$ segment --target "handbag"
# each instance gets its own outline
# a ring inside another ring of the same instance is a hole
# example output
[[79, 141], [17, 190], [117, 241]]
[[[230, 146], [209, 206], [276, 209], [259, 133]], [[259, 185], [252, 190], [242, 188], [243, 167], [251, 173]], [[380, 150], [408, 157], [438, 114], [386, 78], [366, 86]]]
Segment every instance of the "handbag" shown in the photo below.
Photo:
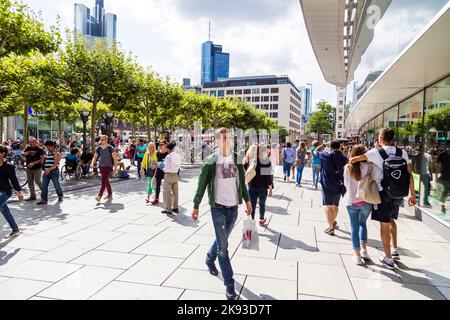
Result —
[[151, 187], [152, 189], [156, 189], [157, 185], [156, 177], [152, 177], [151, 183]]
[[362, 201], [372, 204], [380, 204], [381, 202], [380, 194], [378, 189], [377, 182], [373, 180], [372, 175], [373, 165], [369, 164], [368, 174], [358, 182], [357, 191], [356, 197]]
[[249, 166], [245, 174], [245, 183], [250, 183], [252, 179], [256, 176], [256, 161], [252, 161]]

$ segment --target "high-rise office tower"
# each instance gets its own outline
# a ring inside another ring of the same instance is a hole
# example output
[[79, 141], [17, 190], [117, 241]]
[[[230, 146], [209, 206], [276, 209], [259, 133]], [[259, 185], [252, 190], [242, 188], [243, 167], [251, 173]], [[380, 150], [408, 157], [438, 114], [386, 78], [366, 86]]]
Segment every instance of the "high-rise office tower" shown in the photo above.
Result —
[[87, 39], [90, 46], [92, 46], [95, 40], [105, 38], [107, 39], [109, 44], [113, 44], [117, 38], [117, 15], [110, 13], [106, 13], [103, 0], [96, 0], [95, 6], [92, 10], [93, 14], [91, 14], [91, 10], [83, 4], [76, 3], [74, 6], [74, 32], [78, 35], [82, 35]]
[[201, 84], [205, 83], [218, 81], [220, 79], [224, 79], [229, 77], [229, 53], [222, 52], [222, 45], [214, 45], [212, 41], [207, 41], [202, 44], [202, 51], [201, 74]]

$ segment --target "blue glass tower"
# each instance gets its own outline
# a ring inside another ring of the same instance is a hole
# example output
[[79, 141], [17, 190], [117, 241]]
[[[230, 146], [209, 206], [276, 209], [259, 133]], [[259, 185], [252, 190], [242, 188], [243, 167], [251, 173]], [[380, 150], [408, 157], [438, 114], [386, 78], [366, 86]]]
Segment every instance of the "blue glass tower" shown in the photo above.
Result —
[[222, 52], [222, 45], [214, 45], [212, 41], [207, 41], [202, 44], [202, 50], [201, 73], [201, 84], [217, 81], [220, 78], [229, 78], [229, 53]]

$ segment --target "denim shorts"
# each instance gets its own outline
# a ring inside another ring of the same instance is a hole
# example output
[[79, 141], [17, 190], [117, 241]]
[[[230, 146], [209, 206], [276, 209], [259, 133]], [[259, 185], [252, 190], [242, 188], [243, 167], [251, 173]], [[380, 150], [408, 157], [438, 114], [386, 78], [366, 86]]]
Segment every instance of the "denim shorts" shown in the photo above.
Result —
[[341, 195], [340, 193], [331, 193], [322, 191], [323, 206], [324, 205], [330, 205], [339, 206]]
[[382, 202], [375, 207], [372, 212], [371, 219], [376, 221], [388, 223], [394, 219], [398, 219], [399, 209], [402, 203], [403, 199], [392, 199], [388, 196], [384, 190], [380, 192], [380, 197]]

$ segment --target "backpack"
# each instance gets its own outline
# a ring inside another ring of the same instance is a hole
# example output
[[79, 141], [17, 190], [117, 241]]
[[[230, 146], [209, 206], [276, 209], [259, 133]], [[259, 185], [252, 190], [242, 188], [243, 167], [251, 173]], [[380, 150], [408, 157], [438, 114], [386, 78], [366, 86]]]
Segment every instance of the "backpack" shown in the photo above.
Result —
[[383, 175], [382, 186], [388, 196], [392, 199], [401, 199], [407, 196], [409, 192], [410, 175], [408, 171], [407, 161], [402, 158], [402, 150], [396, 147], [396, 151], [395, 155], [388, 156], [386, 152], [383, 148], [379, 148], [378, 151], [380, 155], [384, 160], [383, 165]]

